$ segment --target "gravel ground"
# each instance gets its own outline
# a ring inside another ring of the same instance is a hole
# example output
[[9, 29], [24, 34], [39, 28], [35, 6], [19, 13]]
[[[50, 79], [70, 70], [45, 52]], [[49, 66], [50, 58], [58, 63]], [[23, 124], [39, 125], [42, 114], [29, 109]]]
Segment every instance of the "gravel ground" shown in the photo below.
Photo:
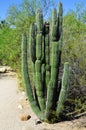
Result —
[[[61, 122], [60, 123], [52, 124], [43, 123], [36, 125], [35, 123], [37, 119], [36, 114], [35, 116], [27, 100], [26, 99], [25, 92], [19, 92], [18, 87], [18, 82], [15, 73], [11, 72], [13, 73], [9, 73], [1, 74], [0, 72], [0, 130], [86, 130], [86, 117], [83, 117], [77, 120]], [[22, 115], [26, 115], [24, 114], [32, 116], [31, 117], [29, 120], [25, 121], [21, 121], [21, 119], [20, 119]]]

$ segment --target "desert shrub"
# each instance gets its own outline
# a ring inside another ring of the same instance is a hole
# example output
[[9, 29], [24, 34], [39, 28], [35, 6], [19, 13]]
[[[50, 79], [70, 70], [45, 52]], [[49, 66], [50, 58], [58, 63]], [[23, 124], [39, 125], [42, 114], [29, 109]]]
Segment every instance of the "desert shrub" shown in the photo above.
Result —
[[62, 59], [62, 63], [66, 62], [64, 61], [69, 61], [69, 62], [71, 66], [71, 77], [70, 88], [67, 102], [66, 103], [67, 107], [66, 110], [72, 112], [77, 111], [77, 113], [79, 113], [85, 111], [86, 111], [86, 50], [86, 24], [83, 23], [75, 18], [73, 14], [70, 14], [65, 17], [64, 18], [64, 41], [63, 48]]

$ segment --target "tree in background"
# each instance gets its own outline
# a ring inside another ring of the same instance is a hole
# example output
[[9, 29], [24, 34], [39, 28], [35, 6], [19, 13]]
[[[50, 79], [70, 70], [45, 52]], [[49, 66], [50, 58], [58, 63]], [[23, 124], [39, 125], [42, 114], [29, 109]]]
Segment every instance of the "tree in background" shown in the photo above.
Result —
[[[84, 5], [84, 1], [81, 1], [83, 2], [79, 2], [77, 5], [76, 3], [76, 9], [74, 14], [77, 20], [83, 23], [86, 23], [86, 7]], [[74, 11], [73, 10], [73, 12], [74, 12]]]
[[15, 69], [17, 69], [19, 62], [18, 64], [19, 60], [18, 60], [20, 55], [20, 51], [19, 47], [20, 49], [19, 45], [20, 47], [19, 40], [19, 35], [18, 35], [16, 30], [9, 27], [8, 29], [8, 23], [7, 26], [2, 28], [0, 31], [0, 65], [8, 65], [14, 68]]
[[1, 20], [0, 23], [0, 29], [1, 31], [4, 27], [5, 30], [5, 28], [9, 28], [9, 24], [5, 21], [7, 20]]
[[22, 3], [16, 6], [17, 5], [13, 5], [9, 7], [8, 12], [7, 19], [11, 25], [13, 25], [17, 27], [20, 26], [25, 25], [26, 21], [27, 21], [28, 24], [28, 19], [34, 18], [36, 13], [36, 9], [39, 8], [42, 10], [44, 16], [48, 14], [49, 12], [49, 11], [53, 5], [53, 0], [23, 0]]
[[[86, 25], [83, 19], [83, 18], [85, 15], [86, 9], [84, 12], [82, 11], [84, 7], [81, 10], [81, 12], [77, 13], [77, 9], [76, 7], [76, 12], [72, 11], [67, 14], [64, 18], [64, 50], [63, 48], [65, 55], [65, 59], [63, 55], [63, 59], [67, 60], [68, 58], [70, 63], [71, 61], [71, 64], [78, 70], [76, 71], [81, 71], [82, 69], [82, 75], [85, 74], [86, 74], [85, 68], [86, 60], [85, 61], [86, 57], [85, 59], [86, 55], [86, 50], [85, 52], [86, 46]], [[85, 76], [84, 79], [85, 81]], [[77, 6], [78, 8], [78, 5]], [[84, 15], [81, 15], [82, 14]], [[68, 50], [70, 51], [67, 51]]]

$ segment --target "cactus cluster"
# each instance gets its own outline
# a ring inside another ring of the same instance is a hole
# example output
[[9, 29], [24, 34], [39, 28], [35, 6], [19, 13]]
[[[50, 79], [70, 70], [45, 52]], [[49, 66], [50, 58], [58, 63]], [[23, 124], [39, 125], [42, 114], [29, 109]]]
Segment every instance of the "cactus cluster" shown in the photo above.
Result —
[[61, 83], [59, 84], [58, 85], [59, 77], [59, 73], [61, 58], [63, 34], [62, 27], [62, 14], [63, 12], [62, 5], [60, 2], [58, 8], [58, 14], [56, 9], [53, 10], [52, 15], [52, 19], [51, 23], [43, 21], [43, 16], [41, 11], [39, 10], [37, 10], [36, 15], [36, 23], [32, 23], [30, 27], [29, 44], [29, 48], [31, 59], [32, 62], [31, 62], [33, 69], [33, 77], [34, 87], [31, 86], [30, 81], [29, 73], [28, 68], [27, 53], [28, 49], [27, 48], [27, 38], [25, 34], [23, 34], [22, 41], [22, 69], [23, 77], [27, 94], [29, 100], [33, 110], [40, 119], [44, 121], [49, 121], [54, 120], [51, 118], [56, 118], [52, 116], [53, 114], [53, 112], [57, 119], [59, 119], [61, 114], [63, 113], [64, 108], [64, 104], [67, 94], [69, 83], [69, 65], [67, 61], [64, 65], [64, 70]]

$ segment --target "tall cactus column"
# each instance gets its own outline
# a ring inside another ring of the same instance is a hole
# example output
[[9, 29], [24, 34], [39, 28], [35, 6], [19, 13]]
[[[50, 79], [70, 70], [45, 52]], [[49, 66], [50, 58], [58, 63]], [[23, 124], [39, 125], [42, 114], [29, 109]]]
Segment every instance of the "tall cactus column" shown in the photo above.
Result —
[[31, 85], [30, 82], [29, 72], [28, 69], [27, 54], [27, 38], [25, 32], [22, 36], [22, 43], [21, 47], [22, 51], [22, 73], [23, 81], [25, 85], [25, 88], [27, 95], [28, 98], [31, 106], [35, 114], [42, 120], [43, 120], [42, 117], [43, 119], [43, 115], [41, 114], [43, 114], [40, 110], [35, 100], [34, 99], [34, 98]]
[[[33, 70], [33, 80], [34, 86], [31, 86], [30, 82], [28, 69], [27, 52], [28, 51], [27, 44], [27, 40], [24, 34], [22, 44], [22, 63], [23, 76], [25, 84], [27, 95], [31, 104], [32, 108], [36, 114], [40, 119], [44, 121], [48, 121], [52, 122], [54, 118], [55, 119], [59, 119], [61, 114], [63, 114], [64, 107], [64, 103], [66, 99], [68, 90], [69, 82], [69, 76], [70, 78], [69, 69], [69, 64], [66, 62], [64, 65], [64, 70], [62, 78], [62, 82], [60, 86], [59, 85], [58, 83], [59, 79], [59, 74], [61, 59], [62, 45], [63, 41], [62, 22], [62, 14], [63, 12], [62, 5], [63, 4], [59, 3], [59, 7], [58, 14], [56, 9], [53, 10], [52, 16], [52, 20], [51, 24], [48, 22], [44, 22], [42, 12], [39, 10], [37, 10], [36, 15], [36, 24], [32, 23], [30, 28], [29, 43], [29, 49], [31, 58], [31, 62]], [[34, 95], [34, 91], [35, 89], [35, 93]]]
[[[60, 47], [61, 45], [59, 44], [62, 44], [62, 29], [61, 31], [62, 27], [62, 21], [59, 20], [59, 17], [63, 18], [62, 17], [62, 12], [63, 12], [62, 8], [62, 4], [60, 2], [59, 6], [59, 10], [58, 15], [57, 17], [57, 13], [56, 9], [53, 10], [52, 15], [51, 31], [51, 48], [52, 46], [51, 55], [51, 77], [50, 82], [48, 86], [47, 96], [46, 111], [46, 115], [45, 113], [47, 119], [51, 118], [53, 111], [55, 111], [56, 110], [57, 102], [59, 94], [58, 92], [57, 94], [58, 90], [58, 82], [59, 70], [61, 58], [61, 54], [60, 56], [61, 53], [58, 52], [61, 51], [61, 47]], [[60, 26], [60, 31], [59, 29]]]
[[64, 109], [64, 103], [67, 97], [68, 90], [69, 84], [70, 70], [69, 72], [70, 68], [69, 70], [69, 64], [67, 61], [64, 65], [64, 71], [62, 79], [62, 87], [60, 92], [58, 101], [57, 106], [57, 110], [56, 111], [58, 118], [60, 115], [60, 113], [61, 115]]
[[43, 61], [42, 57], [43, 59], [42, 55], [42, 51], [43, 47], [42, 49], [43, 35], [42, 36], [43, 32], [43, 17], [41, 12], [39, 11], [41, 10], [37, 10], [36, 18], [37, 28], [36, 43], [36, 57], [35, 68], [36, 76], [35, 74], [36, 78], [35, 76], [36, 82], [35, 80], [36, 84], [36, 89], [39, 105], [41, 110], [44, 110], [45, 108], [45, 104], [43, 96], [44, 98], [44, 91], [42, 90], [44, 90], [42, 82], [42, 70], [41, 72], [42, 64], [42, 59]]
[[44, 38], [45, 42], [44, 40], [45, 46], [45, 74], [46, 80], [45, 78], [46, 89], [50, 80], [50, 75], [51, 77], [50, 71], [51, 67], [50, 69], [50, 43], [49, 30], [49, 23], [48, 22], [46, 23], [45, 21], [45, 29], [44, 36], [45, 40]]

